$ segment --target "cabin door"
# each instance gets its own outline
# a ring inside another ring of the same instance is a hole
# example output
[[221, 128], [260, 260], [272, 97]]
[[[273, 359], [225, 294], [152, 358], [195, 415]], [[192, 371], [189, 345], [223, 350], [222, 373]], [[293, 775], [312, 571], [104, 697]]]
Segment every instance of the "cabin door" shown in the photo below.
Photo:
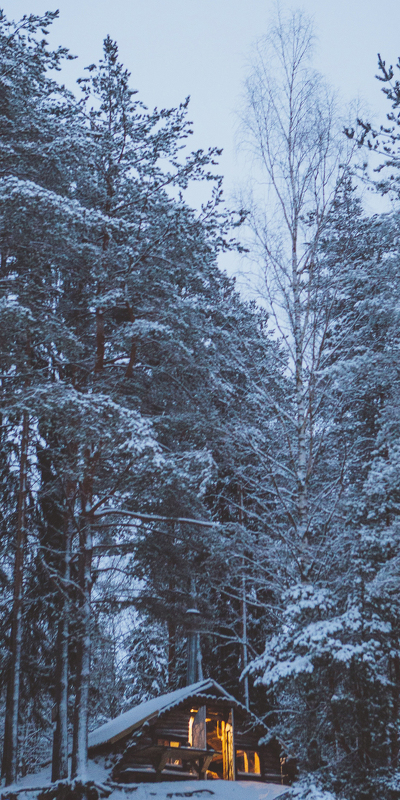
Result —
[[234, 749], [233, 724], [233, 711], [231, 711], [227, 722], [222, 722], [222, 743], [223, 765], [223, 780], [235, 780]]

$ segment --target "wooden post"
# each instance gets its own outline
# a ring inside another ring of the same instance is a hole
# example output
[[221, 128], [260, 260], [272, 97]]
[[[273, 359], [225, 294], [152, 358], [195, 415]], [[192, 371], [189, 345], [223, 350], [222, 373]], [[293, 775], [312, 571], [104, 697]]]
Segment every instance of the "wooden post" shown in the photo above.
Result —
[[232, 708], [227, 722], [222, 721], [222, 744], [223, 766], [223, 780], [235, 780], [236, 771], [235, 768], [234, 732], [234, 717], [233, 710]]

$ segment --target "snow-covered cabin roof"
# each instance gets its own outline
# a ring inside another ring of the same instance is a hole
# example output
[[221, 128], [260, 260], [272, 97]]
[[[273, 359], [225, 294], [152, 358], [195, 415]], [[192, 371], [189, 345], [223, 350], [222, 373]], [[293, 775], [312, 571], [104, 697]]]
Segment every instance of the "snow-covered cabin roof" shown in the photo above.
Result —
[[136, 706], [96, 729], [89, 734], [88, 743], [89, 749], [108, 743], [114, 743], [139, 727], [145, 722], [190, 697], [209, 693], [213, 696], [219, 696], [230, 700], [237, 705], [237, 701], [221, 686], [211, 679], [207, 679], [152, 699]]

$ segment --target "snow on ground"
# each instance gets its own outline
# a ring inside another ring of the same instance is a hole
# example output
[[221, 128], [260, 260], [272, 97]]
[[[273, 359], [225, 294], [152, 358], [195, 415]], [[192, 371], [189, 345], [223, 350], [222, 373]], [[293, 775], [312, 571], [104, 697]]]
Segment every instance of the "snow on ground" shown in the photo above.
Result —
[[[221, 780], [207, 781], [202, 780], [184, 781], [174, 781], [125, 785], [117, 788], [115, 784], [108, 800], [278, 800], [338, 800], [335, 795], [323, 789], [306, 776], [291, 787], [252, 781], [225, 781]], [[41, 770], [20, 779], [17, 784], [6, 789], [0, 787], [0, 799], [7, 800], [8, 794], [23, 787], [32, 788], [43, 788], [51, 785], [51, 765], [49, 764]], [[105, 787], [110, 779], [110, 769], [105, 767], [103, 756], [97, 756], [95, 760], [89, 759], [87, 779]], [[36, 792], [19, 792], [17, 800], [36, 800]]]
[[[35, 800], [36, 794], [32, 791], [20, 792], [21, 788], [32, 789], [42, 789], [51, 785], [51, 764], [49, 763], [39, 771], [29, 774], [24, 777], [19, 779], [17, 784], [13, 784], [6, 788], [0, 786], [0, 796], [6, 800], [8, 793], [12, 794], [18, 789], [18, 800]], [[87, 779], [95, 782], [98, 784], [104, 784], [110, 776], [110, 771], [105, 768], [103, 760], [98, 759], [96, 762], [89, 759]]]
[[284, 799], [291, 796], [291, 788], [273, 784], [266, 784], [250, 781], [229, 781], [217, 780], [211, 781], [197, 780], [195, 781], [180, 781], [139, 784], [133, 795], [130, 791], [126, 792], [122, 789], [116, 789], [108, 800], [127, 800], [132, 797], [136, 800], [183, 800], [187, 798], [195, 800], [274, 800], [278, 798]]
[[[14, 790], [19, 789], [23, 786], [30, 787], [40, 787], [49, 784], [51, 779], [51, 765], [49, 765], [35, 773], [31, 773], [22, 778], [19, 779], [17, 784], [10, 785], [7, 789], [11, 794]], [[0, 793], [4, 795], [6, 790], [2, 787]]]
[[[293, 795], [290, 787], [273, 784], [265, 784], [249, 781], [243, 782], [239, 781], [235, 782], [219, 780], [209, 781], [197, 781], [181, 781], [134, 784], [114, 789], [107, 800], [186, 800], [186, 798], [196, 800], [275, 800], [279, 798], [285, 800]], [[42, 789], [50, 785], [50, 770], [46, 768], [39, 772], [19, 780], [18, 784], [0, 790], [0, 795], [5, 798], [18, 788], [18, 800], [34, 800], [36, 794], [32, 791], [21, 792], [21, 787]], [[91, 765], [88, 774], [89, 780], [93, 780], [98, 784], [106, 784], [108, 773], [101, 765]], [[312, 800], [320, 800], [313, 796]]]
[[337, 796], [315, 784], [307, 777], [293, 786], [291, 800], [338, 800]]
[[[231, 781], [215, 780], [211, 781], [199, 780], [192, 781], [174, 781], [125, 785], [114, 789], [107, 800], [187, 800], [262, 800], [285, 800], [292, 796], [292, 789], [278, 784], [268, 784], [252, 781]], [[16, 785], [0, 789], [0, 795], [6, 800], [8, 794], [18, 789], [18, 800], [35, 800], [36, 796], [35, 792], [20, 792], [22, 786], [31, 789], [35, 787], [42, 789], [51, 784], [51, 764], [36, 773], [20, 779]], [[107, 781], [110, 777], [109, 772], [104, 765], [103, 758], [89, 761], [87, 778], [99, 784], [107, 785]], [[321, 800], [313, 795], [312, 800]]]

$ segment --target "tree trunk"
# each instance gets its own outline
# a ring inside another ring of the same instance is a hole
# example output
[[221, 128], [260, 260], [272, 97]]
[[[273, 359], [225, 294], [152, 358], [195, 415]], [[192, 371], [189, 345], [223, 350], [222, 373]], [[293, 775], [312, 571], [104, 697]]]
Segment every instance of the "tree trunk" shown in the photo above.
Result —
[[[392, 685], [392, 717], [390, 729], [390, 743], [391, 747], [390, 764], [393, 770], [397, 770], [399, 759], [399, 737], [398, 730], [399, 708], [400, 666], [400, 660], [397, 653], [392, 659], [393, 672], [391, 681]], [[397, 652], [398, 654], [398, 643], [397, 641], [392, 649], [396, 652], [395, 648], [397, 648]]]
[[96, 353], [95, 372], [102, 372], [104, 365], [105, 342], [104, 323], [104, 315], [102, 309], [98, 308], [96, 311]]
[[88, 728], [88, 708], [90, 677], [90, 649], [91, 645], [90, 626], [91, 619], [90, 604], [91, 581], [92, 541], [91, 523], [85, 519], [80, 536], [80, 561], [79, 576], [80, 598], [80, 637], [78, 648], [73, 734], [72, 766], [71, 773], [72, 778], [78, 777], [85, 778], [87, 770]]
[[58, 631], [56, 675], [56, 726], [53, 739], [52, 768], [52, 781], [68, 778], [68, 651], [70, 603], [69, 596], [70, 570], [72, 535], [69, 509], [67, 509], [65, 522], [64, 543], [64, 567], [62, 580], [63, 584], [61, 598], [60, 619]]
[[17, 512], [17, 526], [15, 546], [14, 584], [13, 599], [11, 644], [11, 659], [10, 672], [7, 689], [7, 696], [2, 774], [5, 778], [6, 785], [10, 785], [17, 780], [18, 760], [18, 726], [22, 643], [23, 625], [22, 613], [23, 599], [23, 577], [25, 538], [26, 509], [28, 447], [29, 425], [28, 412], [24, 412], [21, 442], [20, 463], [19, 486]]
[[300, 539], [305, 540], [307, 525], [307, 457], [306, 424], [306, 397], [304, 373], [303, 332], [302, 313], [302, 303], [300, 281], [298, 270], [297, 241], [297, 230], [293, 233], [292, 250], [292, 283], [293, 305], [293, 328], [295, 352], [295, 382], [297, 417], [297, 463], [296, 467], [297, 477], [297, 505], [299, 532]]
[[[137, 354], [137, 346], [136, 337], [133, 337], [128, 365], [127, 366], [125, 374], [126, 377], [132, 377], [133, 373], [133, 368], [136, 362]], [[129, 315], [129, 320], [131, 323], [135, 322], [135, 317], [132, 309], [127, 302], [127, 307]]]
[[[245, 561], [243, 557], [242, 564], [242, 579], [241, 608], [241, 662], [242, 672], [246, 669], [248, 662], [248, 648], [247, 625], [247, 613], [246, 590]], [[249, 697], [249, 681], [247, 673], [243, 679], [244, 685], [244, 705], [248, 710], [250, 706]], [[240, 502], [239, 507], [239, 522], [242, 527], [244, 520], [243, 493], [241, 489], [239, 491], [240, 495], [239, 498]]]
[[172, 620], [168, 619], [167, 626], [168, 624], [168, 683], [169, 689], [175, 688], [176, 666], [176, 624]]
[[[247, 614], [246, 591], [246, 579], [244, 573], [242, 576], [242, 586], [241, 609], [241, 640], [242, 638], [241, 652], [242, 672], [246, 669], [248, 662], [248, 649], [247, 626]], [[249, 681], [247, 673], [243, 679], [244, 685], [244, 704], [247, 709], [249, 709]]]

